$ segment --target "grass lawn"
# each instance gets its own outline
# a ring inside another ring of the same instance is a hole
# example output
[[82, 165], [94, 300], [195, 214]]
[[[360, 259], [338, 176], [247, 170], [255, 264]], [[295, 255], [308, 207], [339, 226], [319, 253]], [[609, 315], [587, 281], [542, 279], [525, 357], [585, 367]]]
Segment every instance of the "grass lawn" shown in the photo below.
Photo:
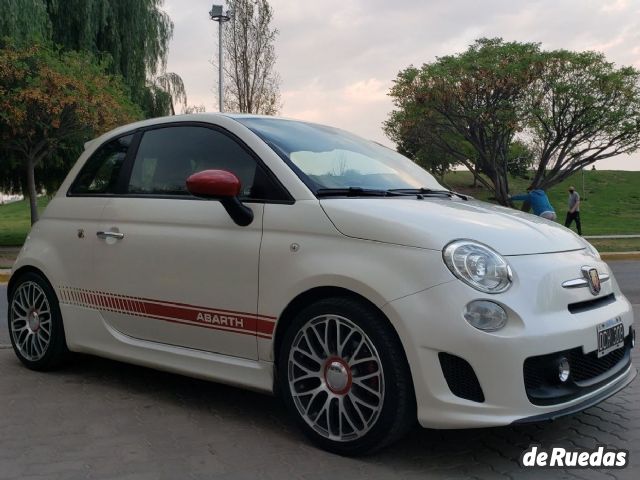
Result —
[[[21, 246], [23, 243], [30, 229], [30, 212], [29, 203], [26, 199], [22, 201], [0, 205], [0, 246]], [[38, 202], [39, 213], [42, 213], [50, 199], [46, 197], [39, 197]]]
[[[582, 189], [582, 174], [578, 173], [546, 192], [558, 216], [558, 221], [564, 222], [567, 209], [568, 185], [574, 185], [581, 197], [580, 211], [583, 235], [632, 234], [640, 234], [640, 171], [593, 171], [589, 170], [584, 172], [585, 193]], [[472, 175], [467, 171], [456, 171], [448, 174], [445, 178], [445, 182], [452, 189], [469, 194], [480, 200], [489, 200], [489, 193], [485, 188], [476, 189], [472, 188]], [[528, 185], [528, 180], [512, 178], [509, 183], [512, 194], [525, 192]]]

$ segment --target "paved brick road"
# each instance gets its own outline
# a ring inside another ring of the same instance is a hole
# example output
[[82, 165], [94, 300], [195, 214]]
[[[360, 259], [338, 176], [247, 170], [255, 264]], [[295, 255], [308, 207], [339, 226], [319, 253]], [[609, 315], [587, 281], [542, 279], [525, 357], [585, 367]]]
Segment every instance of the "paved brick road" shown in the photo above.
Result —
[[[29, 371], [20, 366], [10, 349], [0, 349], [0, 479], [103, 478], [180, 479], [217, 478], [314, 479], [337, 478], [569, 478], [637, 478], [640, 471], [640, 381], [602, 404], [577, 415], [550, 423], [521, 427], [452, 431], [415, 430], [403, 441], [372, 457], [357, 459], [342, 458], [312, 448], [294, 428], [277, 399], [233, 388], [91, 357], [79, 357], [75, 363], [60, 372], [44, 374]], [[530, 443], [539, 443], [546, 448], [553, 446], [592, 448], [601, 443], [630, 450], [631, 465], [624, 470], [523, 471], [516, 461]], [[635, 359], [638, 365], [640, 356], [636, 350]]]

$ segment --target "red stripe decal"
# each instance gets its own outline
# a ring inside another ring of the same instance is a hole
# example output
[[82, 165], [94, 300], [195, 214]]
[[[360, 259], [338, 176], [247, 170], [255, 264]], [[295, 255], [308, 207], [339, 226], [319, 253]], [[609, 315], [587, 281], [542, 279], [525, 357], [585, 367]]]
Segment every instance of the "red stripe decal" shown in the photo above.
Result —
[[275, 323], [270, 321], [266, 321], [262, 319], [258, 319], [256, 331], [260, 334], [272, 335], [274, 330], [275, 324]]
[[256, 318], [248, 315], [232, 315], [218, 311], [210, 310], [200, 311], [176, 306], [162, 305], [146, 301], [142, 303], [147, 316], [161, 317], [191, 322], [203, 325], [209, 325], [219, 327], [225, 327], [252, 332], [256, 332]]
[[[144, 298], [138, 298], [145, 302], [149, 302], [158, 303], [166, 305], [177, 306], [198, 310], [210, 310], [212, 308], [182, 303], [159, 300]], [[250, 315], [256, 317], [267, 319], [276, 320], [277, 318], [273, 316], [261, 315], [252, 315], [245, 312], [236, 311], [223, 309], [215, 309], [215, 311], [228, 314], [246, 315]]]
[[271, 339], [274, 331], [276, 317], [222, 309], [215, 309], [191, 305], [182, 303], [157, 300], [78, 289], [70, 287], [61, 287], [61, 295], [63, 302], [136, 316], [145, 317], [180, 324], [213, 329], [241, 334], [251, 335], [266, 339]]

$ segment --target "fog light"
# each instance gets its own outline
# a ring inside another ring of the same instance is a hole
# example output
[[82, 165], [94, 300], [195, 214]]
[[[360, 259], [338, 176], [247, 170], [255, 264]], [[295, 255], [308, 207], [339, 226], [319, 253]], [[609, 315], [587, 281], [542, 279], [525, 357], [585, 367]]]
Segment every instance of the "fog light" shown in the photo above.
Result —
[[562, 357], [558, 362], [558, 379], [563, 383], [567, 381], [570, 375], [570, 367], [568, 359], [566, 357]]
[[631, 328], [631, 347], [634, 348], [635, 346], [636, 337], [635, 330], [633, 327], [629, 327]]
[[476, 300], [467, 304], [464, 314], [465, 318], [469, 324], [478, 329], [485, 331], [495, 331], [501, 329], [507, 323], [507, 314], [501, 306], [493, 302], [485, 300]]

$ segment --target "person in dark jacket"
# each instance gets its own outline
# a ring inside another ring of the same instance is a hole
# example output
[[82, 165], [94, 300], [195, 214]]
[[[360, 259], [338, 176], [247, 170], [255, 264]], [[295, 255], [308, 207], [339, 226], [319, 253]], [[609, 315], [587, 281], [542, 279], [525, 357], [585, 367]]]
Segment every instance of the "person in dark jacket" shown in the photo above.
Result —
[[511, 196], [511, 200], [520, 201], [528, 201], [532, 209], [534, 214], [543, 218], [550, 220], [555, 221], [557, 217], [555, 212], [544, 190], [540, 189], [536, 189], [531, 186], [529, 186], [526, 194]]

